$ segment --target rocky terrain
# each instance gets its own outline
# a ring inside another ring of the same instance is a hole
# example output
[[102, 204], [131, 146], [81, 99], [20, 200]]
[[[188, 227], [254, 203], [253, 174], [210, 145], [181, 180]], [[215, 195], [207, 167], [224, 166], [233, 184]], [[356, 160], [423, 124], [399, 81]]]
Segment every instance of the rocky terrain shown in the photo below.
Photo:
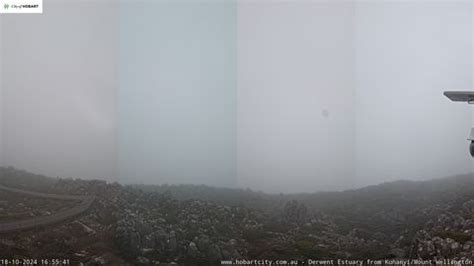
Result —
[[[284, 195], [276, 195], [246, 190], [187, 185], [137, 186], [126, 186], [115, 183], [43, 177], [11, 168], [0, 168], [0, 185], [48, 193], [79, 195], [93, 195], [97, 198], [86, 213], [57, 224], [31, 230], [0, 235], [0, 258], [54, 258], [69, 259], [73, 264], [98, 265], [144, 265], [164, 263], [174, 263], [194, 265], [220, 264], [221, 260], [242, 258], [253, 259], [374, 259], [402, 258], [439, 259], [445, 258], [460, 259], [474, 259], [474, 176], [468, 175], [422, 182], [400, 181], [348, 191]], [[68, 202], [61, 203], [36, 200], [0, 193], [0, 217], [20, 217], [27, 210], [43, 215], [68, 207]], [[24, 208], [9, 208], [11, 201]]]

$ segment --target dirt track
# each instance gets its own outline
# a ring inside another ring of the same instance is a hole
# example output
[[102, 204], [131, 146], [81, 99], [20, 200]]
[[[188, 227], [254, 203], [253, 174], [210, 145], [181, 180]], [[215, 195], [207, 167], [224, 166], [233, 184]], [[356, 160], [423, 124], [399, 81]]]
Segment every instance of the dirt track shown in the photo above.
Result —
[[63, 221], [67, 219], [80, 214], [86, 211], [91, 205], [94, 202], [95, 198], [94, 196], [77, 196], [54, 194], [50, 194], [24, 190], [6, 187], [7, 186], [0, 185], [0, 190], [16, 193], [24, 194], [35, 197], [39, 197], [63, 200], [77, 200], [82, 202], [74, 207], [67, 210], [56, 213], [48, 216], [36, 217], [29, 219], [22, 220], [14, 222], [0, 223], [0, 233], [12, 232], [14, 231], [25, 230], [48, 225]]

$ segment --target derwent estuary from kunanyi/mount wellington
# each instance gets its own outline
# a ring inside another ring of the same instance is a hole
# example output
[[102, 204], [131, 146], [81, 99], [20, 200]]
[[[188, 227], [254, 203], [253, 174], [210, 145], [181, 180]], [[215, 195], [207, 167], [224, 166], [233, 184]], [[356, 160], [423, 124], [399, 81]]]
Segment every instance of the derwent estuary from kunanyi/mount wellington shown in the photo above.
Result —
[[[474, 2], [461, 0], [444, 1], [230, 0], [67, 0], [0, 0], [0, 265], [328, 265], [424, 264], [468, 264], [474, 257], [474, 45]], [[33, 13], [26, 5], [40, 5]]]

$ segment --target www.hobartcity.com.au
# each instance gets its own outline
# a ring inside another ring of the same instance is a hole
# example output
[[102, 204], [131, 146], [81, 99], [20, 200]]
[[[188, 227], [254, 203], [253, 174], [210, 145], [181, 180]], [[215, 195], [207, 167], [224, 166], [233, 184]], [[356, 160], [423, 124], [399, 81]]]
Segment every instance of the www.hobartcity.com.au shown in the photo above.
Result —
[[359, 260], [337, 259], [318, 260], [314, 259], [299, 260], [295, 259], [285, 260], [256, 259], [236, 259], [234, 260], [225, 260], [221, 261], [221, 265], [348, 265], [346, 266], [366, 265], [419, 265], [474, 265], [473, 260], [467, 259], [462, 259], [458, 260], [452, 259], [427, 260], [417, 259], [369, 259]]

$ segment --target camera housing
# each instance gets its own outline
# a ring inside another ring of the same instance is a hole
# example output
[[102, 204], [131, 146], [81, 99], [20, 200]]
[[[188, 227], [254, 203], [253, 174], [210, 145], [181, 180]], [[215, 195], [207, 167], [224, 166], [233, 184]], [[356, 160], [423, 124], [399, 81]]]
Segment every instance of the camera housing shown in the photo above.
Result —
[[470, 155], [473, 157], [474, 157], [474, 141], [471, 141], [470, 145], [469, 146]]
[[468, 139], [470, 142], [469, 148], [470, 154], [473, 158], [474, 156], [474, 128], [472, 128], [470, 134], [469, 138]]

